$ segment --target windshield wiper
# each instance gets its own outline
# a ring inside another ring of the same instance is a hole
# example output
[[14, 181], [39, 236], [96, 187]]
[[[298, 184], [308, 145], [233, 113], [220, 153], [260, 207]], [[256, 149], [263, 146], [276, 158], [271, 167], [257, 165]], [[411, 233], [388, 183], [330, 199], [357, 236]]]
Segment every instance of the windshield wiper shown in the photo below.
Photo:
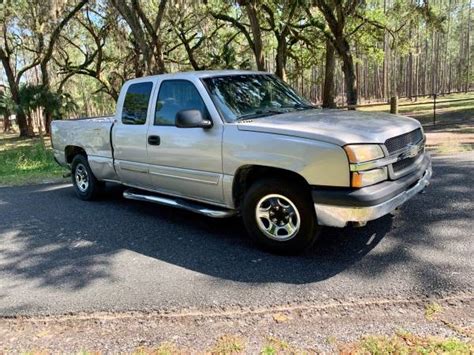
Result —
[[310, 104], [296, 103], [297, 104], [287, 106], [283, 106], [280, 108], [286, 108], [303, 109], [314, 109], [319, 108], [318, 106]]
[[256, 111], [253, 113], [243, 115], [237, 118], [236, 121], [239, 121], [247, 119], [262, 117], [270, 115], [288, 113], [288, 109], [297, 109], [299, 110], [314, 109], [318, 108], [318, 106], [309, 104], [297, 103], [293, 105], [291, 105], [278, 107], [278, 109], [260, 110]]
[[262, 117], [270, 115], [281, 114], [285, 113], [288, 111], [272, 110], [268, 110], [262, 111], [264, 110], [260, 110], [250, 114], [246, 114], [239, 117], [235, 120], [239, 121], [247, 119], [254, 118]]

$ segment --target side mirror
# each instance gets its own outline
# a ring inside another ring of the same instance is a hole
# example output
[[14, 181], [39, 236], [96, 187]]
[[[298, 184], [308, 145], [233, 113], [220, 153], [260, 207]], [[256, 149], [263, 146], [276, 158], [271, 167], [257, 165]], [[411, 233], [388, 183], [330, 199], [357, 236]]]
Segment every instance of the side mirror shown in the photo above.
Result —
[[176, 127], [183, 128], [208, 128], [212, 127], [212, 121], [204, 118], [200, 110], [191, 109], [189, 110], [182, 110], [176, 113], [175, 123]]

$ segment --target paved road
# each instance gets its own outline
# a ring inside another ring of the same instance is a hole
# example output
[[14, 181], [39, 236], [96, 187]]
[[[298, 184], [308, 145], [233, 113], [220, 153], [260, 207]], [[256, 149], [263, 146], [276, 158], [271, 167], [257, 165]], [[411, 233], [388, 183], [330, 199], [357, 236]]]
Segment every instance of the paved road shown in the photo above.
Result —
[[368, 224], [364, 229], [327, 229], [314, 249], [299, 257], [274, 256], [258, 250], [246, 239], [244, 230], [239, 220], [213, 220], [182, 211], [151, 204], [122, 200], [120, 187], [110, 188], [104, 198], [96, 202], [79, 202], [70, 185], [46, 185], [0, 189], [0, 314], [52, 314], [85, 311], [134, 310], [168, 310], [234, 306], [263, 307], [304, 301], [329, 303], [335, 299], [388, 298], [442, 295], [473, 291], [474, 183], [474, 153], [435, 159], [433, 183], [426, 194], [419, 195], [397, 212], [394, 218], [387, 216]]

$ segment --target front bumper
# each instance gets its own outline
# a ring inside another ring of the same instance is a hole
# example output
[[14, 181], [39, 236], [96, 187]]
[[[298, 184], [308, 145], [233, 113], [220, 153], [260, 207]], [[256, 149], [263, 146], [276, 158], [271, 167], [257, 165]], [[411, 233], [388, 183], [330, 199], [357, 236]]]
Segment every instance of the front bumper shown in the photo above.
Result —
[[418, 172], [394, 181], [389, 181], [372, 186], [355, 190], [353, 189], [313, 189], [313, 198], [318, 224], [320, 225], [336, 227], [344, 227], [350, 222], [364, 223], [381, 217], [391, 212], [411, 198], [415, 195], [422, 191], [429, 185], [432, 174], [431, 161], [427, 154]]

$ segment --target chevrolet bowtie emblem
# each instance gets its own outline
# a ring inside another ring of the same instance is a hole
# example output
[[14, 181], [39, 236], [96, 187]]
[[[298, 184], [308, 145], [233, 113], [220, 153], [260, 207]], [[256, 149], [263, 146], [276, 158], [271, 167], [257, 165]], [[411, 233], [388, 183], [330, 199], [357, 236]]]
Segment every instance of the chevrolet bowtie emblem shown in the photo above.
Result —
[[407, 147], [406, 151], [402, 154], [404, 158], [412, 158], [418, 155], [419, 148], [418, 145], [409, 144]]

